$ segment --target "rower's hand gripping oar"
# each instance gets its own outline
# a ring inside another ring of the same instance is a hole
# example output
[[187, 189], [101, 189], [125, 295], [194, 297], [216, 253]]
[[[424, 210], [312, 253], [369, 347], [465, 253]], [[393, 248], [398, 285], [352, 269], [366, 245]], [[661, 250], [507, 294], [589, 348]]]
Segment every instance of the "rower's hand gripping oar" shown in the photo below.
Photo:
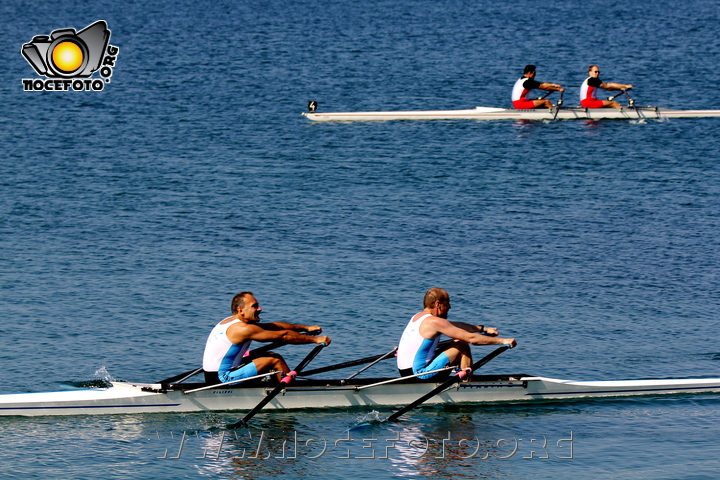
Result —
[[388, 417], [387, 421], [395, 421], [403, 414], [421, 404], [445, 390], [454, 384], [459, 382], [464, 378], [493, 359], [512, 346], [510, 345], [503, 345], [483, 358], [474, 363], [472, 366], [459, 372], [426, 394], [422, 396], [410, 404], [402, 408]]
[[302, 371], [326, 345], [324, 342], [316, 346], [295, 369], [282, 378], [279, 384], [249, 412], [239, 421], [229, 426], [229, 428], [238, 428], [247, 424], [248, 421], [284, 389], [298, 375], [302, 372]]

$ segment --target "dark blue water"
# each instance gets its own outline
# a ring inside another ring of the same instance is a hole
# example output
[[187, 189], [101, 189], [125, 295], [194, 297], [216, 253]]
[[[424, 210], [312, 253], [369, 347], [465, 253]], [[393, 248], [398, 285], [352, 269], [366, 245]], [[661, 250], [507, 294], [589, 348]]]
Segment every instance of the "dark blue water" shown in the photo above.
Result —
[[[99, 379], [155, 381], [198, 366], [208, 329], [227, 315], [232, 294], [252, 289], [263, 305], [265, 319], [321, 325], [334, 341], [313, 363], [319, 366], [390, 350], [429, 286], [446, 287], [453, 301], [452, 319], [495, 326], [520, 344], [485, 367], [487, 372], [517, 372], [571, 379], [719, 376], [720, 162], [717, 119], [533, 123], [455, 121], [312, 124], [300, 115], [309, 100], [317, 100], [324, 111], [508, 107], [511, 86], [528, 62], [538, 65], [538, 79], [567, 85], [566, 104], [573, 104], [589, 63], [600, 64], [603, 80], [633, 84], [636, 103], [684, 109], [720, 108], [720, 91], [715, 86], [719, 53], [719, 2], [558, 2], [541, 7], [534, 3], [396, 1], [364, 2], [75, 2], [59, 4], [8, 0], [0, 6], [4, 30], [0, 66], [0, 393], [61, 389]], [[0, 467], [9, 478], [184, 478], [303, 478], [320, 475], [342, 478], [385, 478], [396, 476], [519, 478], [715, 478], [720, 410], [716, 395], [507, 406], [419, 409], [397, 424], [381, 423], [391, 409], [259, 414], [249, 430], [226, 431], [236, 414], [161, 415], [10, 419], [0, 420]], [[119, 52], [111, 80], [101, 92], [23, 92], [21, 79], [38, 77], [19, 52], [23, 43], [59, 28], [80, 28], [106, 19]], [[291, 364], [303, 357], [307, 347], [284, 351]], [[391, 363], [374, 368], [374, 376], [395, 374]]]

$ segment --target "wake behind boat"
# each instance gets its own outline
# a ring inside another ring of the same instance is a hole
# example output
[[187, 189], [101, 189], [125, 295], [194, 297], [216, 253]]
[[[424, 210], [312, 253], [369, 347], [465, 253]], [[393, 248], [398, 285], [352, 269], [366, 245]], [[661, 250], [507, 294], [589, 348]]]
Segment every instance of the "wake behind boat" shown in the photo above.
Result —
[[658, 120], [680, 118], [720, 117], [720, 110], [678, 110], [649, 106], [636, 106], [632, 105], [620, 109], [610, 108], [601, 108], [591, 109], [580, 107], [554, 107], [550, 109], [540, 109], [524, 110], [483, 107], [477, 107], [473, 109], [458, 110], [363, 112], [340, 112], [318, 113], [313, 111], [302, 113], [307, 119], [317, 122], [324, 122], [337, 121], [341, 122], [360, 121], [419, 120], [508, 120], [506, 119], [539, 121], [548, 120], [599, 119], [643, 120], [648, 119]]
[[[188, 379], [203, 371], [198, 369], [152, 384], [114, 382], [107, 388], [0, 395], [0, 416], [27, 416], [197, 412], [220, 411], [251, 411], [240, 424], [261, 408], [275, 410], [332, 408], [408, 406], [392, 415], [390, 419], [422, 403], [436, 405], [476, 405], [486, 403], [509, 403], [603, 397], [621, 397], [643, 395], [720, 392], [720, 378], [604, 381], [582, 382], [524, 375], [476, 375], [470, 382], [460, 382], [462, 374], [440, 383], [420, 380], [414, 377], [354, 379], [356, 375], [383, 359], [393, 358], [394, 350], [385, 354], [308, 371], [303, 374], [309, 376], [355, 365], [370, 364], [349, 377], [331, 380], [300, 378], [290, 385], [276, 382], [269, 374], [238, 384], [185, 383]], [[474, 371], [505, 350], [504, 345], [472, 366]]]

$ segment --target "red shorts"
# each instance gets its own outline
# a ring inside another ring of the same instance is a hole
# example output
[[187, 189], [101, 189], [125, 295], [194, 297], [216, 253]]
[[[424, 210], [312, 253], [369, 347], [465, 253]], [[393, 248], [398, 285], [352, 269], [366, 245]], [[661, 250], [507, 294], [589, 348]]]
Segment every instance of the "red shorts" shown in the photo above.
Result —
[[602, 108], [605, 106], [603, 100], [591, 99], [586, 99], [581, 101], [581, 106], [585, 108]]
[[534, 109], [535, 107], [534, 100], [517, 100], [512, 102], [515, 109]]

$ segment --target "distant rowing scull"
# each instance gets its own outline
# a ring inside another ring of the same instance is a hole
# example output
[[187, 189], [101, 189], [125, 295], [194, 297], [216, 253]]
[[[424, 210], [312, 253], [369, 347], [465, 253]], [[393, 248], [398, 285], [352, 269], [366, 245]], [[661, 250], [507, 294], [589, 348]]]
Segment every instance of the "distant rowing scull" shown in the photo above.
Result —
[[567, 107], [546, 109], [521, 110], [486, 107], [477, 107], [473, 109], [459, 110], [351, 112], [330, 112], [326, 113], [310, 112], [303, 112], [304, 117], [316, 122], [332, 122], [410, 120], [529, 120], [540, 121], [544, 120], [599, 119], [621, 119], [626, 120], [653, 119], [657, 120], [662, 119], [712, 117], [720, 117], [720, 110], [677, 110], [648, 106], [644, 107], [628, 106], [620, 109], [608, 108], [588, 109], [580, 107]]

